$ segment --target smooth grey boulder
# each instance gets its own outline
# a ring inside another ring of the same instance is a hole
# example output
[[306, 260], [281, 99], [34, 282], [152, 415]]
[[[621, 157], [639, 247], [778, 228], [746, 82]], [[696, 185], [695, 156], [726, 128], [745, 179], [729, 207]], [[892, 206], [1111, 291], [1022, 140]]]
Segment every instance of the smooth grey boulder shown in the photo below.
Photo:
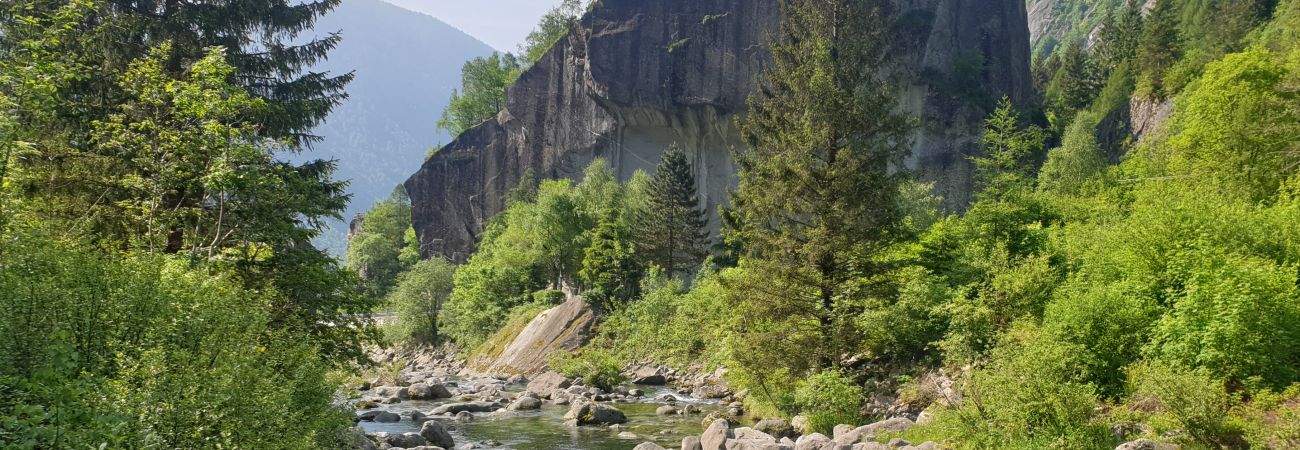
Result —
[[643, 442], [632, 449], [635, 450], [666, 450], [665, 448], [659, 445], [652, 442]]
[[455, 421], [462, 423], [468, 423], [474, 421], [474, 415], [467, 411], [462, 411], [457, 413], [456, 413], [454, 417]]
[[401, 417], [399, 414], [394, 413], [387, 411], [380, 411], [374, 415], [373, 420], [374, 422], [383, 423], [391, 423], [400, 421]]
[[442, 415], [446, 414], [453, 415], [462, 412], [482, 413], [494, 411], [501, 406], [497, 403], [493, 402], [476, 401], [472, 402], [466, 402], [450, 403], [439, 406], [433, 409], [429, 414], [432, 415]]
[[681, 450], [702, 450], [702, 445], [699, 437], [695, 436], [687, 436], [682, 440]]
[[779, 439], [785, 437], [793, 439], [798, 437], [799, 433], [796, 432], [791, 424], [785, 420], [780, 418], [768, 418], [759, 421], [752, 427], [756, 430], [761, 431]]
[[435, 383], [434, 384], [426, 383], [415, 383], [407, 388], [407, 394], [410, 399], [421, 400], [431, 400], [451, 398], [452, 394], [444, 385]]
[[857, 443], [874, 441], [875, 437], [884, 433], [895, 433], [904, 432], [911, 428], [914, 424], [912, 420], [901, 417], [895, 417], [859, 427], [845, 432], [835, 437], [834, 441], [839, 444], [851, 445]]
[[717, 419], [712, 422], [700, 436], [700, 442], [703, 450], [726, 450], [725, 442], [735, 436], [730, 428], [730, 423], [725, 419]]
[[564, 417], [565, 421], [572, 421], [577, 425], [604, 425], [621, 424], [627, 422], [627, 419], [623, 412], [611, 406], [587, 401], [573, 404]]
[[427, 444], [426, 440], [419, 434], [415, 433], [377, 433], [375, 436], [380, 440], [382, 444], [386, 444], [391, 447], [408, 448], [423, 446]]
[[674, 415], [678, 414], [678, 409], [671, 405], [664, 405], [656, 408], [656, 414], [661, 416], [670, 415]]
[[834, 448], [836, 445], [831, 439], [824, 435], [819, 433], [813, 433], [813, 434], [801, 436], [796, 441], [795, 450], [825, 450], [829, 448]]
[[420, 429], [419, 435], [425, 439], [428, 443], [439, 447], [448, 448], [454, 447], [454, 441], [452, 437], [445, 428], [438, 422], [433, 420], [424, 422]]
[[522, 396], [508, 405], [506, 409], [514, 411], [527, 411], [540, 409], [541, 405], [541, 401], [534, 397]]

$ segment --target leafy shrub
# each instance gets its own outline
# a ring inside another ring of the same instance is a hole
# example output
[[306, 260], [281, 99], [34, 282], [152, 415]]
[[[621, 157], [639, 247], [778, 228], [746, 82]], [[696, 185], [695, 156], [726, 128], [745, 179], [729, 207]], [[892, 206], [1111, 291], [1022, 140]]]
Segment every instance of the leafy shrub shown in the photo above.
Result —
[[557, 306], [561, 304], [565, 301], [565, 296], [564, 292], [557, 290], [541, 290], [533, 292], [532, 296], [533, 302], [540, 305]]
[[962, 448], [1113, 448], [1107, 428], [1092, 421], [1096, 398], [1093, 386], [1079, 381], [1078, 367], [1082, 353], [1077, 346], [1056, 340], [1036, 327], [1028, 324], [1018, 324], [1009, 331], [994, 350], [987, 365], [973, 371], [963, 387], [964, 400], [959, 407], [941, 412], [933, 425], [927, 426], [932, 430], [937, 429], [959, 441]]
[[1224, 389], [1222, 381], [1217, 380], [1204, 369], [1188, 369], [1157, 362], [1142, 362], [1129, 368], [1130, 386], [1132, 393], [1130, 402], [1136, 408], [1154, 409], [1154, 413], [1147, 421], [1158, 430], [1180, 430], [1197, 443], [1214, 448], [1235, 448], [1240, 446], [1240, 432], [1228, 419], [1235, 400]]
[[863, 388], [842, 372], [831, 370], [815, 374], [808, 378], [795, 390], [794, 398], [801, 412], [809, 418], [810, 425], [814, 430], [829, 435], [834, 427], [839, 424], [859, 425], [863, 419], [861, 408], [864, 394]]
[[626, 378], [622, 372], [622, 363], [611, 351], [597, 347], [588, 347], [576, 353], [558, 352], [554, 353], [549, 360], [549, 364], [552, 369], [569, 378], [582, 378], [585, 385], [597, 387], [609, 392], [616, 386], [624, 382]]
[[333, 404], [337, 385], [331, 382], [319, 350], [299, 335], [269, 329], [270, 309], [266, 294], [245, 291], [230, 275], [210, 267], [193, 268], [188, 258], [137, 256], [111, 257], [76, 249], [31, 234], [5, 235], [0, 263], [0, 412], [0, 448], [125, 448], [144, 446], [167, 448], [265, 448], [304, 449], [337, 447], [340, 434], [351, 422], [351, 415]]
[[1281, 449], [1300, 448], [1300, 384], [1295, 384], [1282, 393], [1275, 393], [1267, 391], [1257, 393], [1250, 402], [1240, 407], [1235, 415], [1240, 418], [1246, 441], [1253, 448]]

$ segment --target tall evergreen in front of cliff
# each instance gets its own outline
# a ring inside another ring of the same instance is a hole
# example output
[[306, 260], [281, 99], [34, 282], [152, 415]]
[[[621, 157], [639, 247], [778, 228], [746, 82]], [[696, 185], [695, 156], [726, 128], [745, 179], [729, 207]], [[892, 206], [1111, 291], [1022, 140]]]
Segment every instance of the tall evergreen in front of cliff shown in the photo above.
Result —
[[1152, 96], [1161, 97], [1165, 94], [1164, 83], [1164, 74], [1183, 57], [1183, 41], [1177, 7], [1174, 0], [1158, 0], [1146, 20], [1137, 59], [1141, 72], [1143, 87], [1147, 88]]
[[749, 103], [749, 112], [739, 125], [745, 146], [735, 153], [740, 182], [732, 197], [737, 226], [728, 237], [744, 243], [743, 280], [737, 281], [729, 302], [745, 320], [737, 328], [746, 338], [736, 340], [739, 369], [766, 386], [794, 386], [804, 374], [843, 366], [846, 357], [861, 349], [864, 332], [852, 318], [875, 302], [887, 302], [889, 263], [884, 261], [884, 250], [905, 237], [900, 189], [910, 178], [903, 164], [910, 151], [911, 118], [897, 112], [894, 82], [889, 78], [890, 2], [883, 0], [789, 0], [783, 3], [784, 23], [771, 49], [772, 59]]
[[665, 151], [650, 182], [648, 205], [636, 216], [636, 225], [638, 246], [649, 262], [658, 266], [672, 276], [687, 275], [701, 263], [708, 253], [709, 243], [705, 210], [699, 206], [693, 169], [680, 148], [673, 146]]

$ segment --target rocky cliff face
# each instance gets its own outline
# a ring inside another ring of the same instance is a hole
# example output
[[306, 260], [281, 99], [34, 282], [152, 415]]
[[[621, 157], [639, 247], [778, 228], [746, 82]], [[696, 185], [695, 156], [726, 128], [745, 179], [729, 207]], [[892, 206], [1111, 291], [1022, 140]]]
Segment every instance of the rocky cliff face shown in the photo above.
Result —
[[[685, 150], [696, 168], [701, 201], [712, 210], [726, 202], [726, 191], [737, 182], [730, 149], [740, 143], [734, 124], [766, 59], [764, 42], [780, 21], [778, 0], [605, 0], [509, 89], [506, 109], [497, 117], [468, 131], [433, 156], [405, 183], [413, 204], [413, 221], [424, 254], [463, 259], [472, 251], [486, 220], [504, 208], [504, 198], [528, 169], [541, 178], [576, 177], [593, 158], [606, 158], [622, 180], [639, 170], [652, 171], [665, 147], [675, 143]], [[982, 119], [993, 100], [1006, 94], [1019, 103], [1033, 96], [1029, 72], [1029, 41], [1024, 0], [895, 0], [899, 26], [898, 65], [911, 81], [900, 94], [900, 105], [922, 120], [911, 162], [924, 178], [934, 182], [953, 208], [968, 200], [972, 180], [967, 157], [976, 153]]]

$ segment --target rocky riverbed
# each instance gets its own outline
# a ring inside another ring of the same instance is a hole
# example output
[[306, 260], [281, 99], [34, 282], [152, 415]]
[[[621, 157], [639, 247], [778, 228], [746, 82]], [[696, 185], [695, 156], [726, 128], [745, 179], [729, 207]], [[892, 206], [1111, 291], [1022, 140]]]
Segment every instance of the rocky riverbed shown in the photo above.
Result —
[[677, 443], [703, 429], [702, 421], [738, 412], [739, 403], [732, 404], [728, 391], [711, 382], [692, 387], [674, 387], [666, 384], [679, 377], [658, 371], [632, 373], [641, 384], [628, 383], [609, 392], [582, 384], [581, 380], [570, 380], [552, 372], [539, 374], [531, 379], [520, 376], [510, 378], [459, 374], [456, 368], [439, 368], [426, 371], [403, 372], [401, 381], [387, 386], [362, 386], [361, 397], [350, 402], [357, 408], [359, 429], [367, 435], [366, 440], [358, 439], [358, 448], [372, 448], [518, 449], [626, 450], [644, 442]]

